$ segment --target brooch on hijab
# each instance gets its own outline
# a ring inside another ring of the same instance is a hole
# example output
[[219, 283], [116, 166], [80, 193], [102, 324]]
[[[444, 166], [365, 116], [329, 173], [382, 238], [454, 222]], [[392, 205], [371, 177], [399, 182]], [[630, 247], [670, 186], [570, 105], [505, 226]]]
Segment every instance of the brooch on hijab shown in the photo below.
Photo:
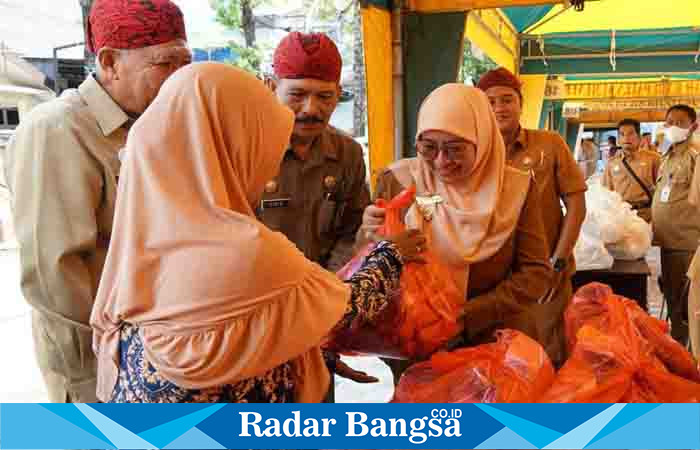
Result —
[[432, 195], [430, 196], [416, 196], [415, 200], [417, 205], [418, 209], [423, 217], [427, 221], [431, 221], [433, 217], [435, 209], [437, 205], [442, 203], [444, 201], [440, 195]]

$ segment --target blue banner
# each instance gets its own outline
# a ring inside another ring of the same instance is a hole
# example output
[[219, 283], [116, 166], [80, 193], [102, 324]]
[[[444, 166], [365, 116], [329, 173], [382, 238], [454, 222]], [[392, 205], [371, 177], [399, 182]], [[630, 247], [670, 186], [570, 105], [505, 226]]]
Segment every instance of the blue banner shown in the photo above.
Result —
[[155, 449], [414, 449], [700, 449], [700, 405], [694, 404], [332, 404], [307, 405], [196, 404], [1, 404], [0, 409], [0, 449]]

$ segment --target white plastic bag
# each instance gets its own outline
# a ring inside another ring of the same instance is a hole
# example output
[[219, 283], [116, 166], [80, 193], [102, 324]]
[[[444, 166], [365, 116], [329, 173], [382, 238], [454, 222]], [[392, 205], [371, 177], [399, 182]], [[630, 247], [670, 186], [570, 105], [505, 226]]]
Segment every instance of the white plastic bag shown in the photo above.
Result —
[[649, 225], [642, 219], [635, 215], [626, 226], [625, 233], [622, 239], [616, 242], [607, 244], [607, 248], [610, 253], [615, 259], [626, 260], [635, 260], [644, 257], [650, 248], [652, 241], [652, 233]]
[[576, 264], [578, 270], [599, 270], [608, 269], [612, 267], [614, 263], [614, 258], [610, 254], [603, 243], [599, 238], [593, 237], [583, 232], [575, 245], [574, 253]]
[[[643, 257], [651, 247], [652, 230], [649, 224], [639, 217], [629, 204], [623, 201], [620, 195], [603, 187], [598, 180], [591, 180], [586, 196], [586, 202], [587, 212], [577, 247], [582, 261], [589, 261], [591, 265], [599, 266], [608, 263], [610, 259], [635, 260]], [[599, 244], [604, 245], [610, 258], [606, 258], [600, 251]], [[577, 267], [584, 268], [583, 264], [579, 260], [579, 254], [576, 253]]]

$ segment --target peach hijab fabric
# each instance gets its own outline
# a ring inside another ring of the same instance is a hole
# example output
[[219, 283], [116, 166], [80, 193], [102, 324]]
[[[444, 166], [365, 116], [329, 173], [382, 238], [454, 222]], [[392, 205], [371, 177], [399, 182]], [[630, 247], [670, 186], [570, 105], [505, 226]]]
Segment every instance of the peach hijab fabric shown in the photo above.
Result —
[[287, 361], [295, 362], [298, 402], [320, 402], [327, 389], [329, 377], [318, 344], [342, 316], [351, 292], [335, 275], [310, 262], [283, 235], [273, 232], [256, 220], [252, 206], [261, 198], [265, 183], [277, 173], [292, 131], [294, 117], [256, 77], [220, 63], [191, 64], [175, 73], [164, 85], [156, 99], [130, 130], [120, 179], [112, 240], [90, 322], [94, 329], [93, 346], [98, 358], [98, 399], [109, 401], [118, 376], [120, 327], [126, 322], [139, 326], [146, 358], [170, 381], [182, 387], [200, 389], [228, 384], [259, 375]]
[[476, 158], [471, 172], [462, 180], [449, 184], [443, 183], [421, 156], [401, 161], [391, 169], [403, 185], [415, 183], [418, 195], [439, 195], [444, 201], [433, 208], [431, 221], [427, 221], [415, 205], [407, 212], [406, 221], [408, 226], [426, 231], [437, 254], [452, 268], [455, 281], [466, 295], [469, 269], [471, 264], [487, 259], [500, 250], [515, 231], [530, 185], [530, 178], [528, 174], [507, 166], [505, 146], [487, 97], [482, 91], [462, 84], [452, 83], [439, 87], [426, 98], [419, 111], [417, 133], [417, 140], [425, 131], [441, 131], [450, 133], [476, 145]]

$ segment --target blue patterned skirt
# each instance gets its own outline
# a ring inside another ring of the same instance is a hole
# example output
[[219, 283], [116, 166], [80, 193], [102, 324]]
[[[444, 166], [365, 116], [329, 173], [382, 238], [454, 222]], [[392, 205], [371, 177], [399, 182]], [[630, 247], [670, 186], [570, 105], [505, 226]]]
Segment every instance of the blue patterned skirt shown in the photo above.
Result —
[[233, 384], [203, 389], [189, 389], [178, 386], [164, 378], [158, 371], [144, 356], [143, 344], [138, 327], [126, 324], [121, 328], [120, 341], [120, 353], [119, 376], [110, 402], [117, 403], [274, 403], [294, 403], [295, 382], [294, 382], [294, 366], [290, 362], [281, 365], [260, 376], [241, 381]]

